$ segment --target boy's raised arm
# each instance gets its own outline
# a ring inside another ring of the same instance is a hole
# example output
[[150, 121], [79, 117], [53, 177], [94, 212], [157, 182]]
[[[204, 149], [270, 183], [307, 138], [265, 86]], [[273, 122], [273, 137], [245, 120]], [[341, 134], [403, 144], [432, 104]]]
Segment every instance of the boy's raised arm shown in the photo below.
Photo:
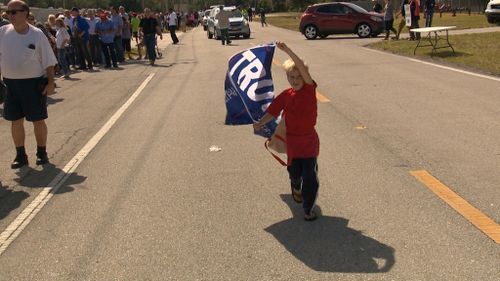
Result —
[[285, 43], [281, 42], [276, 42], [277, 47], [282, 50], [289, 55], [292, 60], [294, 61], [295, 65], [299, 71], [305, 83], [310, 85], [314, 84], [314, 82], [307, 68], [304, 63]]

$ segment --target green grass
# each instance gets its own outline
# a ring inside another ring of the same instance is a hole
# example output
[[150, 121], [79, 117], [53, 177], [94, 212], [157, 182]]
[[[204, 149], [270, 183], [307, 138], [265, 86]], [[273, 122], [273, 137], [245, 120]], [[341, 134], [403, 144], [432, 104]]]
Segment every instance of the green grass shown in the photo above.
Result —
[[[469, 15], [465, 13], [461, 14], [456, 14], [455, 18], [449, 13], [443, 13], [442, 17], [441, 19], [439, 13], [435, 13], [433, 17], [433, 26], [457, 26], [457, 29], [482, 28], [496, 26], [488, 23], [485, 15], [473, 14]], [[421, 27], [425, 26], [425, 19], [422, 18], [419, 22]]]
[[277, 16], [275, 17], [267, 17], [266, 20], [269, 24], [279, 27], [299, 32], [300, 16]]
[[431, 47], [419, 48], [415, 56], [412, 54], [417, 43], [414, 41], [401, 40], [395, 41], [382, 41], [368, 45], [368, 47], [397, 54], [406, 56], [435, 61], [436, 62], [454, 65], [464, 68], [481, 71], [496, 76], [500, 76], [500, 65], [497, 58], [500, 53], [500, 32], [494, 32], [492, 33], [457, 35], [450, 36], [450, 42], [456, 51], [456, 55], [449, 49], [440, 49], [431, 57]]
[[[467, 14], [457, 14], [455, 18], [449, 13], [443, 13], [442, 17], [439, 16], [439, 13], [435, 13], [433, 19], [433, 26], [457, 26], [457, 29], [482, 28], [496, 26], [488, 23], [484, 15], [472, 14], [470, 16]], [[283, 16], [268, 17], [267, 20], [268, 23], [278, 27], [289, 29], [294, 31], [298, 31], [300, 20], [300, 15], [295, 16], [291, 15]], [[421, 18], [420, 23], [421, 27], [425, 26], [425, 19]], [[396, 26], [399, 21], [400, 17], [395, 23]]]
[[286, 16], [299, 17], [304, 13], [302, 12], [279, 12], [275, 13], [267, 14], [267, 18], [272, 17], [281, 17]]

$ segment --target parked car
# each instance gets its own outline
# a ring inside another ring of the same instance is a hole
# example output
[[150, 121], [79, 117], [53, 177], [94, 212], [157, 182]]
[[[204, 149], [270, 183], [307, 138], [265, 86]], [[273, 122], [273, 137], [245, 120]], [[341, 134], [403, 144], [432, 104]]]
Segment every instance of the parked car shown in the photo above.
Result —
[[[250, 37], [251, 32], [248, 21], [242, 15], [241, 11], [237, 10], [233, 5], [232, 7], [224, 7], [224, 10], [233, 12], [230, 18], [229, 17], [230, 25], [228, 32], [230, 37], [234, 37], [238, 38], [241, 36], [246, 39]], [[207, 24], [207, 36], [209, 39], [213, 38], [220, 39], [221, 33], [218, 22], [215, 18], [218, 13], [219, 13], [220, 9], [219, 7], [216, 7], [211, 10]]]
[[485, 11], [485, 14], [488, 22], [491, 23], [495, 23], [500, 24], [500, 0], [491, 0], [487, 5], [487, 7]]
[[204, 31], [208, 30], [207, 29], [208, 21], [210, 13], [211, 10], [207, 10], [203, 12], [203, 14], [202, 23]]
[[317, 4], [308, 7], [301, 17], [300, 26], [300, 31], [309, 41], [318, 37], [324, 38], [332, 34], [357, 34], [359, 37], [364, 38], [371, 36], [375, 37], [382, 32], [384, 26], [383, 15], [373, 12], [369, 12], [355, 4], [342, 2], [325, 3]]

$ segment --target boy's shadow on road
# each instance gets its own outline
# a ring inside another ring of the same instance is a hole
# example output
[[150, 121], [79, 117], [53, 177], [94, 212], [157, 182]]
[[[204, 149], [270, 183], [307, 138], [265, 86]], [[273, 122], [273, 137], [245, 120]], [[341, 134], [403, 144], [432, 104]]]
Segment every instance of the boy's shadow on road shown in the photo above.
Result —
[[[282, 194], [281, 198], [290, 208], [293, 214], [293, 218], [275, 224], [265, 229], [284, 245], [287, 250], [311, 269], [322, 272], [365, 273], [373, 273], [388, 272], [395, 263], [394, 249], [391, 247], [362, 234], [362, 232], [348, 227], [348, 220], [340, 217], [321, 216], [314, 222], [307, 222], [303, 220], [303, 212], [301, 206], [296, 204], [289, 195]], [[316, 211], [322, 213], [318, 205]]]

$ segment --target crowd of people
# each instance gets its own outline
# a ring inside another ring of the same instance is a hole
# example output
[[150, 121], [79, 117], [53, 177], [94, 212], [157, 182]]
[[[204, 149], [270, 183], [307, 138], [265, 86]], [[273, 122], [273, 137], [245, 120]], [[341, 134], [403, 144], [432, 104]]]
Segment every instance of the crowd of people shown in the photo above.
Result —
[[[70, 78], [70, 69], [88, 70], [93, 71], [97, 65], [106, 68], [118, 67], [118, 64], [125, 63], [126, 59], [131, 60], [147, 59], [153, 65], [157, 57], [162, 55], [157, 48], [157, 38], [162, 39], [162, 31], [169, 30], [174, 44], [179, 43], [176, 34], [176, 30], [185, 28], [186, 24], [197, 25], [197, 13], [186, 14], [181, 12], [177, 13], [172, 10], [166, 13], [155, 13], [146, 8], [141, 14], [133, 11], [126, 12], [124, 6], [119, 7], [112, 7], [108, 10], [100, 9], [92, 9], [80, 10], [76, 7], [61, 13], [49, 15], [45, 22], [35, 20], [35, 16], [31, 12], [28, 16], [28, 23], [38, 28], [45, 34], [58, 60], [56, 72], [62, 75], [66, 78]], [[3, 11], [2, 16], [2, 24], [8, 24], [8, 15]], [[132, 56], [132, 42], [137, 48], [137, 57]]]
[[[75, 7], [62, 13], [49, 15], [45, 22], [36, 20], [25, 1], [11, 0], [0, 18], [0, 71], [2, 96], [4, 105], [3, 118], [11, 122], [12, 137], [16, 148], [16, 156], [10, 167], [16, 169], [28, 165], [28, 159], [24, 145], [25, 141], [24, 120], [33, 123], [37, 145], [36, 164], [43, 165], [49, 162], [46, 150], [47, 128], [45, 121], [48, 117], [47, 108], [47, 97], [55, 92], [55, 77], [59, 75], [68, 80], [73, 70], [95, 71], [98, 66], [105, 68], [115, 68], [129, 60], [147, 59], [153, 66], [159, 53], [156, 38], [163, 39], [163, 31], [168, 28], [174, 44], [179, 42], [175, 32], [179, 27], [179, 15], [171, 9], [167, 14], [153, 13], [148, 7], [140, 14], [132, 11], [126, 12], [124, 7], [112, 7], [108, 10], [100, 9], [91, 9], [81, 10]], [[132, 42], [136, 43], [138, 56], [132, 55]]]

